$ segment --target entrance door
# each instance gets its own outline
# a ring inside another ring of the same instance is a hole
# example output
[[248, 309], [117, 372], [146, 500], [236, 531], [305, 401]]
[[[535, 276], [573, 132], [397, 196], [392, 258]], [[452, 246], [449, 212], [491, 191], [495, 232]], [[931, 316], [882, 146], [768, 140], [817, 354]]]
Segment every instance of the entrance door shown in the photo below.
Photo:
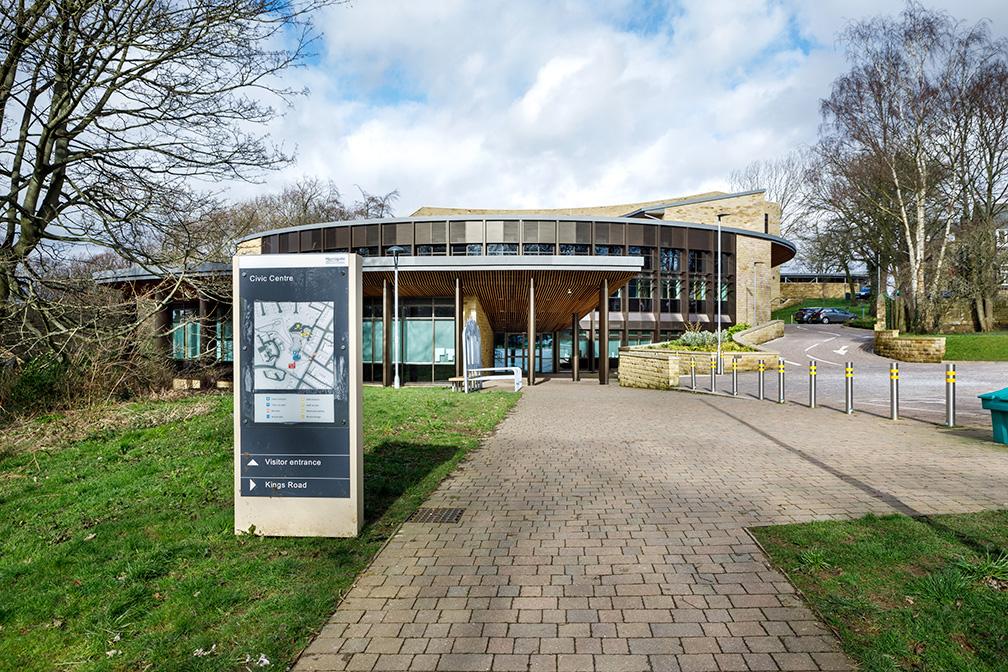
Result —
[[494, 366], [519, 367], [523, 372], [527, 371], [526, 366], [525, 354], [526, 336], [524, 333], [511, 333], [499, 334], [495, 334], [495, 359]]
[[[523, 372], [527, 374], [528, 370], [527, 354], [526, 350], [527, 336], [525, 332], [508, 332], [504, 334], [495, 334], [495, 366], [520, 367]], [[553, 355], [554, 341], [552, 333], [539, 333], [536, 338], [536, 346], [533, 358], [537, 373], [553, 373]]]

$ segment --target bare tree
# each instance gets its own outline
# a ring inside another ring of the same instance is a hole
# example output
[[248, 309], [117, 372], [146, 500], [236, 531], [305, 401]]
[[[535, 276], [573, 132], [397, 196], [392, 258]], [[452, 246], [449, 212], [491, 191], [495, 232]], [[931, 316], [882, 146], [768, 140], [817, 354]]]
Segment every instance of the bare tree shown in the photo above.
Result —
[[808, 148], [797, 148], [778, 158], [758, 160], [752, 162], [742, 169], [732, 171], [729, 176], [730, 187], [736, 191], [765, 189], [768, 199], [779, 204], [781, 208], [781, 233], [787, 237], [801, 237], [808, 227], [810, 214], [805, 185], [806, 172], [810, 156]]
[[943, 198], [943, 185], [951, 172], [942, 150], [942, 140], [948, 124], [947, 106], [942, 101], [941, 90], [962, 51], [984, 38], [982, 26], [965, 29], [945, 14], [930, 11], [911, 1], [897, 20], [885, 16], [852, 24], [843, 34], [852, 68], [834, 82], [831, 94], [822, 104], [823, 124], [818, 153], [833, 155], [835, 163], [854, 162], [866, 157], [880, 170], [873, 175], [882, 184], [860, 189], [879, 216], [874, 220], [881, 225], [897, 224], [899, 232], [878, 232], [901, 245], [893, 262], [907, 304], [909, 325], [916, 330], [932, 330], [938, 322], [937, 304], [948, 244], [954, 221]]
[[997, 231], [1008, 211], [1008, 48], [1003, 41], [992, 41], [987, 33], [987, 26], [981, 23], [974, 32], [975, 40], [961, 42], [940, 92], [944, 104], [947, 122], [939, 142], [951, 177], [945, 184], [944, 200], [947, 205], [949, 219], [956, 223], [955, 250], [949, 270], [952, 286], [957, 294], [969, 298], [976, 328], [981, 332], [995, 329], [994, 300], [1002, 284], [1001, 270], [1004, 263], [1004, 251], [997, 243]]
[[126, 262], [152, 268], [170, 264], [185, 266], [198, 253], [196, 224], [215, 211], [217, 203], [192, 185], [222, 179], [247, 179], [290, 159], [256, 130], [277, 115], [271, 103], [283, 103], [298, 92], [281, 83], [279, 75], [305, 58], [313, 39], [310, 12], [332, 0], [191, 0], [183, 3], [172, 0], [13, 0], [0, 4], [0, 212], [4, 233], [0, 248], [0, 319], [19, 322], [37, 342], [55, 345], [87, 330], [51, 302], [67, 277], [67, 263], [111, 249]]
[[394, 204], [399, 195], [397, 190], [378, 195], [357, 187], [360, 197], [352, 202], [346, 202], [334, 182], [313, 177], [304, 177], [276, 193], [264, 194], [242, 202], [222, 206], [207, 214], [193, 226], [196, 249], [200, 250], [200, 258], [217, 261], [228, 261], [234, 253], [237, 239], [263, 231], [331, 221], [392, 217]]

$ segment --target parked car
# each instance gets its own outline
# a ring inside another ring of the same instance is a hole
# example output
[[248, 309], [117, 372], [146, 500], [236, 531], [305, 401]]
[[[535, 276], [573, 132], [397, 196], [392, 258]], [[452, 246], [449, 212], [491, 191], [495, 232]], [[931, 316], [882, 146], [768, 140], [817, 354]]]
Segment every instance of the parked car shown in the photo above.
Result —
[[798, 309], [794, 314], [794, 321], [797, 323], [806, 323], [810, 321], [809, 318], [814, 314], [824, 309], [821, 307], [804, 307]]
[[845, 310], [837, 308], [823, 308], [818, 311], [809, 317], [808, 322], [825, 324], [836, 323], [844, 323], [856, 318], [855, 314]]
[[855, 297], [858, 300], [866, 300], [870, 299], [872, 294], [872, 290], [870, 286], [865, 285], [861, 286]]

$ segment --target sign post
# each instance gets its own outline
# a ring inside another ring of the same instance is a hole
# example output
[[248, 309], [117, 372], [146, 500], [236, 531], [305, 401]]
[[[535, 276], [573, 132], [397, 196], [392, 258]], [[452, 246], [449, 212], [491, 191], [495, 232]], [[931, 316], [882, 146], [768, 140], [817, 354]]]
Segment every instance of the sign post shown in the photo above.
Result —
[[233, 261], [234, 295], [234, 385], [235, 531], [274, 536], [357, 536], [363, 520], [363, 468], [361, 432], [361, 267], [358, 255], [336, 254], [239, 255]]

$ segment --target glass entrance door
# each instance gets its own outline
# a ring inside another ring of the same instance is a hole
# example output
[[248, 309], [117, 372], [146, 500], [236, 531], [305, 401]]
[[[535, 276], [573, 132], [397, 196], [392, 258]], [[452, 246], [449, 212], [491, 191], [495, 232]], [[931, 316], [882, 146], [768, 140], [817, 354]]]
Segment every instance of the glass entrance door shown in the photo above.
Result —
[[[526, 347], [527, 343], [527, 335], [523, 332], [508, 332], [503, 334], [497, 333], [494, 338], [495, 366], [520, 367], [523, 372], [527, 374], [528, 368]], [[533, 356], [537, 373], [554, 373], [553, 358], [554, 339], [552, 333], [537, 333], [535, 352]]]

